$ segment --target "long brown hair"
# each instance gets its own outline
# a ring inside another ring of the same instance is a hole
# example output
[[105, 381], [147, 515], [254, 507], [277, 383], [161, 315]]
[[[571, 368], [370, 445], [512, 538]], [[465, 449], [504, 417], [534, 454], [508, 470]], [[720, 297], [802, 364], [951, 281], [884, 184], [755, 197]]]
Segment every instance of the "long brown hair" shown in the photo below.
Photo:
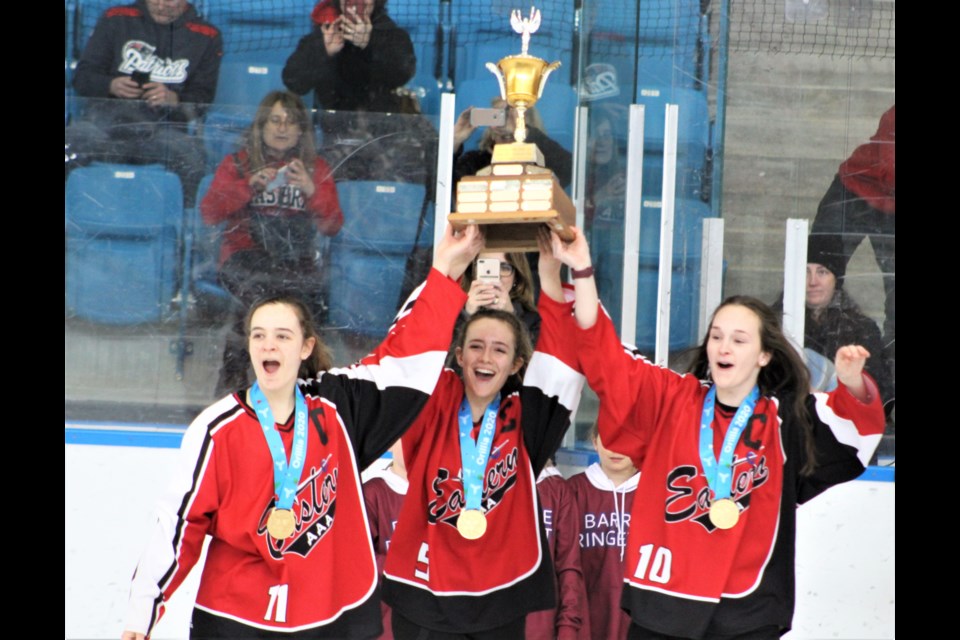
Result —
[[[788, 414], [800, 425], [807, 460], [801, 472], [806, 475], [811, 474], [816, 464], [815, 448], [812, 431], [812, 419], [806, 406], [807, 397], [811, 388], [809, 372], [800, 355], [783, 332], [778, 316], [767, 304], [751, 296], [738, 295], [729, 297], [718, 306], [711, 318], [711, 326], [716, 315], [722, 308], [732, 305], [741, 306], [753, 312], [759, 318], [761, 350], [770, 354], [770, 361], [760, 369], [757, 384], [763, 396], [781, 396], [790, 403], [787, 407]], [[702, 344], [697, 348], [695, 358], [689, 370], [700, 379], [709, 379], [709, 363], [707, 355], [707, 345], [710, 335], [709, 327]]]
[[308, 172], [312, 173], [316, 157], [316, 152], [313, 127], [309, 112], [300, 97], [290, 92], [277, 90], [267, 94], [260, 103], [252, 124], [246, 135], [245, 145], [249, 158], [251, 172], [257, 171], [268, 164], [263, 141], [263, 131], [269, 119], [274, 105], [279, 104], [295, 122], [301, 131], [297, 145], [289, 153], [302, 161]]
[[290, 308], [299, 319], [304, 341], [312, 337], [315, 340], [313, 350], [309, 356], [300, 363], [298, 376], [303, 379], [315, 378], [320, 372], [328, 370], [333, 366], [331, 353], [328, 347], [320, 337], [311, 312], [302, 300], [292, 294], [277, 294], [261, 298], [252, 304], [247, 313], [244, 325], [249, 340], [250, 327], [254, 313], [263, 306], [274, 304], [284, 305]]

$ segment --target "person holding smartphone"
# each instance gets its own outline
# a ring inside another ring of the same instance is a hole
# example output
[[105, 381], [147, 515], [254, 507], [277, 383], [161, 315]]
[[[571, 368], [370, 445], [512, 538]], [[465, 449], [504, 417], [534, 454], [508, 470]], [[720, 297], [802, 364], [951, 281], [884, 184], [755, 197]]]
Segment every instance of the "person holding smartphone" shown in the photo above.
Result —
[[539, 334], [541, 321], [534, 299], [533, 277], [527, 256], [523, 253], [482, 252], [474, 263], [470, 265], [464, 275], [462, 285], [468, 296], [462, 316], [464, 320], [482, 309], [496, 309], [512, 313], [520, 319], [530, 335], [531, 341], [535, 344]]
[[[463, 111], [455, 122], [454, 137], [454, 184], [458, 183], [461, 177], [474, 175], [481, 169], [490, 165], [494, 145], [514, 142], [514, 131], [516, 127], [516, 110], [499, 97], [495, 97], [491, 102], [492, 109], [480, 109], [472, 106]], [[527, 142], [536, 144], [543, 154], [546, 167], [552, 170], [563, 187], [568, 187], [572, 178], [572, 155], [568, 150], [547, 136], [541, 117], [534, 106], [526, 110]], [[480, 125], [486, 127], [476, 150], [464, 151], [463, 145]]]
[[204, 153], [201, 141], [187, 134], [186, 124], [200, 114], [204, 105], [213, 101], [216, 92], [223, 41], [218, 29], [201, 18], [186, 0], [139, 0], [132, 4], [109, 8], [101, 17], [78, 61], [73, 81], [77, 94], [86, 100], [84, 117], [66, 128], [65, 141], [71, 155], [77, 156], [66, 169], [93, 161], [135, 164], [161, 163], [178, 175], [182, 182], [185, 206], [192, 206], [199, 182], [204, 172]]
[[417, 64], [410, 35], [394, 23], [387, 13], [386, 0], [321, 0], [314, 9], [311, 17], [316, 28], [301, 39], [296, 49], [287, 61], [283, 71], [283, 82], [292, 92], [302, 95], [314, 90], [317, 106], [325, 110], [400, 112], [401, 98], [394, 92], [413, 77]]
[[219, 395], [248, 385], [250, 367], [239, 309], [272, 292], [292, 292], [302, 298], [314, 315], [321, 319], [324, 306], [322, 300], [323, 278], [318, 266], [317, 233], [334, 236], [344, 223], [330, 167], [316, 153], [309, 113], [299, 97], [286, 91], [273, 91], [262, 100], [246, 138], [245, 149], [224, 157], [200, 206], [205, 223], [223, 227], [220, 261], [220, 281], [239, 303], [233, 330], [228, 336], [217, 391]]

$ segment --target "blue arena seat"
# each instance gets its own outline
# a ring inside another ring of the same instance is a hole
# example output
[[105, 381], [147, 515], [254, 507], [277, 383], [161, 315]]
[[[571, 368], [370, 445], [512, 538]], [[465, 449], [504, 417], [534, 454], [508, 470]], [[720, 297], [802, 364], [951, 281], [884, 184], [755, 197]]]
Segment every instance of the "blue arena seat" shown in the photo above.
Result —
[[196, 200], [197, 206], [190, 209], [187, 214], [187, 225], [185, 231], [185, 252], [184, 273], [191, 275], [187, 281], [189, 288], [187, 292], [193, 299], [209, 296], [225, 300], [230, 296], [219, 284], [219, 258], [223, 224], [212, 226], [204, 223], [200, 211], [200, 204], [208, 191], [213, 180], [213, 174], [203, 177], [198, 189]]
[[118, 0], [77, 0], [70, 3], [74, 5], [73, 34], [73, 46], [75, 55], [78, 59], [92, 33], [99, 19], [108, 8], [125, 3]]
[[221, 30], [225, 55], [253, 52], [271, 52], [284, 61], [293, 52], [299, 39], [310, 32], [313, 27], [310, 16], [316, 0], [258, 0], [254, 2], [233, 0], [204, 0], [198, 8], [207, 20]]
[[237, 151], [242, 148], [244, 135], [250, 126], [256, 111], [256, 106], [237, 106], [213, 105], [207, 111], [200, 133], [202, 137], [206, 154], [206, 167], [213, 172], [226, 156]]
[[137, 166], [104, 164], [76, 168], [68, 177], [65, 196], [66, 260], [66, 304], [68, 314], [95, 322], [114, 324], [130, 324], [159, 321], [168, 314], [171, 302], [176, 294], [180, 268], [178, 253], [183, 214], [181, 185], [178, 177], [158, 165]]
[[282, 71], [288, 56], [259, 52], [255, 53], [225, 54], [222, 59], [216, 96], [214, 103], [220, 105], [258, 105], [265, 95], [271, 91], [285, 89], [282, 79]]
[[[367, 181], [348, 181], [337, 183], [338, 194], [345, 221], [342, 230], [330, 241], [330, 291], [328, 299], [331, 324], [354, 333], [370, 336], [384, 336], [396, 312], [399, 296], [404, 279], [407, 256], [413, 251], [420, 216], [425, 204], [426, 187], [419, 184]], [[424, 237], [430, 232], [425, 229], [419, 244], [429, 246], [433, 237]]]

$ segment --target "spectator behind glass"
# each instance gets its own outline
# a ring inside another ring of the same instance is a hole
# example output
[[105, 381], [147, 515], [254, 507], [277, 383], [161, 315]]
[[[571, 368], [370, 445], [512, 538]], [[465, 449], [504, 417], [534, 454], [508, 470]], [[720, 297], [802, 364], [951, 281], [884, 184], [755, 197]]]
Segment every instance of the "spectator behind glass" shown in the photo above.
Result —
[[866, 348], [871, 354], [865, 365], [866, 370], [877, 382], [883, 402], [888, 403], [892, 398], [892, 383], [884, 361], [880, 331], [876, 323], [862, 312], [857, 304], [842, 287], [847, 261], [844, 257], [842, 243], [836, 236], [822, 236], [812, 235], [809, 240], [806, 282], [805, 347], [831, 360], [841, 345], [857, 343]]
[[590, 638], [587, 602], [579, 543], [580, 513], [567, 481], [563, 477], [551, 458], [538, 476], [536, 486], [541, 508], [541, 516], [556, 577], [555, 587], [556, 606], [551, 609], [531, 612], [527, 616], [525, 626], [525, 636], [527, 640], [586, 640]]
[[486, 282], [476, 279], [477, 267], [476, 260], [467, 268], [462, 281], [462, 288], [469, 294], [461, 319], [471, 316], [481, 308], [497, 309], [511, 312], [519, 318], [527, 330], [532, 344], [536, 344], [540, 328], [540, 317], [534, 299], [533, 276], [526, 253], [482, 252], [477, 258], [492, 258], [500, 261], [500, 280], [496, 282]]
[[611, 111], [602, 107], [592, 108], [589, 117], [588, 159], [585, 210], [585, 218], [589, 225], [594, 219], [613, 220], [623, 220], [625, 197], [625, 170], [620, 158], [620, 154], [614, 134], [615, 120]]
[[[409, 485], [403, 455], [402, 442], [398, 439], [390, 449], [392, 460], [389, 465], [372, 473], [368, 480], [363, 483], [363, 496], [376, 559], [378, 575], [382, 584], [382, 574], [390, 544]], [[391, 608], [381, 601], [380, 607], [384, 631], [378, 636], [378, 640], [393, 640], [391, 617]]]
[[212, 185], [200, 205], [203, 220], [210, 225], [224, 224], [220, 258], [220, 278], [223, 285], [239, 302], [235, 326], [228, 336], [217, 391], [218, 395], [241, 388], [248, 384], [249, 357], [245, 349], [243, 319], [239, 312], [261, 297], [288, 292], [301, 298], [319, 320], [325, 307], [321, 299], [322, 281], [317, 259], [316, 232], [335, 236], [344, 222], [329, 166], [316, 155], [310, 116], [301, 99], [288, 91], [273, 91], [261, 101], [242, 150], [227, 156], [218, 167]]
[[287, 61], [283, 71], [283, 81], [290, 90], [300, 95], [315, 91], [316, 106], [325, 110], [401, 112], [402, 99], [394, 90], [405, 85], [415, 74], [416, 60], [411, 39], [387, 14], [386, 0], [324, 0], [315, 7], [311, 17], [315, 27], [313, 31], [301, 39], [296, 50]]
[[[491, 106], [498, 109], [506, 108], [506, 123], [501, 127], [486, 127], [479, 143], [479, 149], [464, 152], [463, 145], [476, 129], [470, 122], [470, 113], [473, 107], [469, 107], [460, 114], [455, 124], [454, 137], [454, 184], [458, 183], [461, 177], [474, 175], [480, 170], [490, 165], [494, 144], [514, 143], [514, 132], [516, 125], [516, 110], [510, 106], [501, 98], [497, 97], [491, 101]], [[525, 114], [527, 132], [526, 143], [535, 143], [543, 154], [546, 168], [551, 169], [556, 175], [562, 187], [566, 187], [570, 184], [572, 173], [572, 154], [546, 135], [543, 130], [543, 122], [536, 108], [530, 107]]]
[[204, 168], [204, 151], [200, 141], [187, 135], [185, 124], [200, 114], [198, 106], [211, 102], [216, 92], [222, 45], [220, 31], [199, 17], [193, 7], [184, 0], [140, 0], [132, 4], [109, 8], [100, 19], [78, 62], [73, 83], [79, 96], [100, 99], [88, 102], [84, 119], [66, 128], [65, 141], [73, 164], [85, 164], [93, 160], [120, 163], [161, 163], [179, 175], [183, 187], [186, 206], [191, 206]]
[[[891, 369], [889, 376], [891, 384], [895, 384], [895, 375], [892, 370], [895, 363], [895, 104], [881, 116], [877, 131], [868, 142], [857, 147], [847, 160], [841, 164], [835, 177], [820, 203], [810, 232], [815, 235], [833, 235], [842, 242], [842, 250], [838, 252], [835, 262], [845, 271], [847, 263], [856, 249], [865, 238], [869, 240], [882, 276], [885, 293], [885, 314], [882, 344]], [[879, 359], [881, 353], [874, 353], [874, 359]]]

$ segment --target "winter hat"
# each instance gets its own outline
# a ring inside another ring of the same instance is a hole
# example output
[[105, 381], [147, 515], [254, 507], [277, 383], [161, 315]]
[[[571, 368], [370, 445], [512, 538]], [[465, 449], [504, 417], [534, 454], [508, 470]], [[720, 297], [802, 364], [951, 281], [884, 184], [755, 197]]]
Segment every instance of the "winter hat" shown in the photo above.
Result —
[[318, 25], [331, 23], [341, 14], [335, 0], [323, 0], [314, 7], [311, 16], [312, 21]]
[[831, 234], [810, 234], [808, 241], [808, 249], [807, 262], [822, 265], [833, 273], [837, 280], [837, 287], [841, 286], [845, 274], [848, 257], [844, 255], [842, 241], [839, 236]]

